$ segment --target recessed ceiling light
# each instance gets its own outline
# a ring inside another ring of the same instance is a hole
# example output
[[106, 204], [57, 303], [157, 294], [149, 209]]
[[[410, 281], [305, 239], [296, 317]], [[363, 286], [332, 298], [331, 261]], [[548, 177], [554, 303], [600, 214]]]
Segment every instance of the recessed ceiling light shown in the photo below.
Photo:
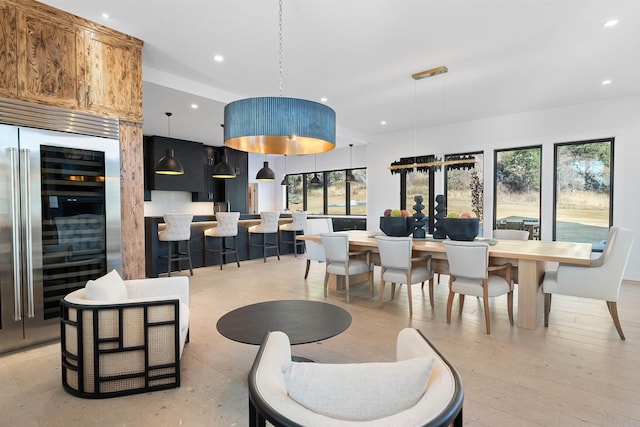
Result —
[[111, 16], [107, 13], [102, 13], [102, 17], [106, 19], [109, 19], [110, 17]]
[[611, 19], [604, 23], [603, 27], [608, 28], [608, 27], [612, 27], [618, 24], [619, 21], [615, 19]]
[[603, 82], [602, 80], [602, 85], [608, 85], [612, 83], [612, 80], [604, 80]]
[[319, 100], [321, 100], [321, 102], [326, 102], [329, 100], [325, 97], [323, 97]]
[[221, 55], [215, 55], [214, 58], [215, 61], [218, 62], [222, 62], [224, 61], [224, 57]]
[[380, 124], [384, 126], [385, 124], [386, 126], [387, 122], [383, 120], [383, 121], [380, 122]]
[[191, 106], [192, 109], [197, 109], [198, 107], [198, 105], [194, 103], [192, 103]]

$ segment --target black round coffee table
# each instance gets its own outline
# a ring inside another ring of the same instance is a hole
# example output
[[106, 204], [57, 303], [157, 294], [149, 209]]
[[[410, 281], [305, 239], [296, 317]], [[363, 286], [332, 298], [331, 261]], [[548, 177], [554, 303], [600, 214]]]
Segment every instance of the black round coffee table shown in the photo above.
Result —
[[341, 333], [351, 325], [351, 315], [345, 310], [337, 306], [322, 302], [302, 300], [277, 300], [253, 304], [238, 308], [223, 315], [218, 321], [216, 327], [220, 334], [232, 340], [243, 343], [257, 345], [261, 344], [266, 333], [270, 331], [281, 331], [288, 335], [291, 345], [310, 343], [330, 338]]

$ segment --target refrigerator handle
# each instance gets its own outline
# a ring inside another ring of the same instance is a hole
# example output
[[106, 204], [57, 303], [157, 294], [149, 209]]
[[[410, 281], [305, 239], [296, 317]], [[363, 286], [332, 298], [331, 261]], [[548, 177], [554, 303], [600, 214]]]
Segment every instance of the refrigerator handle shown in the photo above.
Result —
[[22, 215], [24, 251], [25, 257], [25, 272], [27, 287], [27, 318], [35, 318], [34, 290], [33, 281], [33, 265], [31, 221], [31, 191], [30, 180], [31, 176], [30, 167], [30, 149], [20, 149], [21, 159], [21, 188], [23, 196], [22, 200], [23, 204], [21, 209]]
[[21, 279], [20, 275], [21, 269], [20, 231], [19, 212], [20, 208], [19, 203], [19, 184], [18, 150], [12, 146], [7, 149], [9, 156], [9, 164], [10, 186], [11, 198], [10, 196], [11, 210], [12, 232], [12, 249], [13, 273], [14, 295], [14, 321], [22, 321], [22, 300]]

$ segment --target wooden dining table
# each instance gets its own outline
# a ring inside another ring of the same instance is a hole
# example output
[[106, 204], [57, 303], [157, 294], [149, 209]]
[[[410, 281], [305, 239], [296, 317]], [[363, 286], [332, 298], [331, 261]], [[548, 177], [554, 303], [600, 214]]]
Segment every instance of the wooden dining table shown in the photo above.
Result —
[[[590, 265], [592, 244], [586, 243], [562, 242], [531, 240], [526, 241], [514, 240], [494, 240], [478, 238], [484, 240], [490, 241], [489, 251], [490, 263], [497, 265], [511, 262], [513, 269], [512, 277], [518, 285], [518, 300], [517, 327], [535, 330], [543, 318], [543, 297], [541, 285], [544, 274], [545, 262], [559, 262], [577, 265]], [[445, 249], [442, 240], [425, 239], [413, 239], [413, 252], [429, 253], [432, 257], [432, 270], [448, 275], [448, 264]], [[353, 230], [344, 232], [349, 236], [350, 250], [362, 250], [367, 249], [372, 251], [374, 263], [378, 263], [376, 235], [383, 235], [379, 232]], [[296, 238], [321, 243], [321, 235], [303, 235]]]

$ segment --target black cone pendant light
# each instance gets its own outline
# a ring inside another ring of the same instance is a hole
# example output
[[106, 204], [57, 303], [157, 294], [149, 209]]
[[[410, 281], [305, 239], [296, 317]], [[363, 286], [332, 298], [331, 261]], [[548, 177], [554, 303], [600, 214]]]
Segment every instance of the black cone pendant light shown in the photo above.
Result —
[[[179, 161], [175, 156], [173, 149], [166, 149], [166, 155], [161, 158], [158, 162], [155, 167], [155, 173], [163, 175], [180, 175], [184, 174], [184, 169], [182, 165]], [[166, 112], [165, 115], [167, 116], [168, 124], [168, 137], [170, 137], [170, 118], [172, 114], [171, 112]]]
[[[226, 149], [222, 149], [224, 150], [224, 155], [223, 159], [220, 163], [216, 164], [212, 172], [212, 177], [214, 178], [231, 179], [236, 178], [236, 173], [235, 168], [230, 165], [227, 161]], [[220, 126], [224, 127], [224, 123]]]
[[265, 160], [263, 164], [263, 168], [261, 168], [258, 172], [256, 176], [256, 180], [259, 181], [275, 181], [275, 174], [273, 170], [269, 168], [269, 166], [268, 161]]

